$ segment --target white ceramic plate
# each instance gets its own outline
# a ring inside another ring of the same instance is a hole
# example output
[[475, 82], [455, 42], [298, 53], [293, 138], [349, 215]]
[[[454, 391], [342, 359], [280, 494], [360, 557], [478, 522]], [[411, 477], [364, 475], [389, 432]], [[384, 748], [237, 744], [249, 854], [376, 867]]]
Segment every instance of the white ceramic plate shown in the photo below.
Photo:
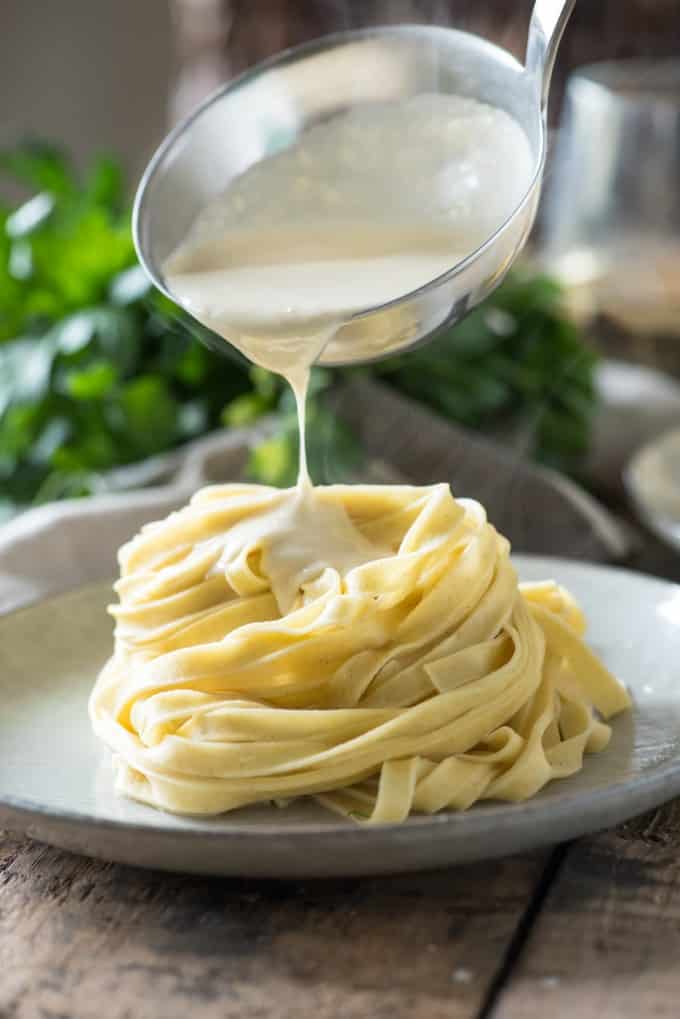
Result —
[[109, 754], [91, 734], [85, 704], [94, 677], [111, 649], [111, 626], [104, 610], [111, 593], [108, 585], [97, 584], [0, 618], [0, 824], [47, 842], [99, 858], [163, 869], [213, 874], [287, 877], [367, 874], [433, 867], [511, 853], [567, 839], [614, 824], [680, 793], [680, 586], [623, 571], [559, 560], [517, 557], [522, 579], [555, 578], [569, 587], [583, 603], [590, 622], [590, 642], [634, 694], [635, 710], [615, 721], [612, 743], [604, 754], [587, 757], [583, 773], [548, 786], [537, 798], [522, 805], [484, 804], [465, 813], [414, 817], [402, 826], [364, 828], [342, 821], [313, 804], [250, 808], [211, 820], [178, 818], [113, 796]]

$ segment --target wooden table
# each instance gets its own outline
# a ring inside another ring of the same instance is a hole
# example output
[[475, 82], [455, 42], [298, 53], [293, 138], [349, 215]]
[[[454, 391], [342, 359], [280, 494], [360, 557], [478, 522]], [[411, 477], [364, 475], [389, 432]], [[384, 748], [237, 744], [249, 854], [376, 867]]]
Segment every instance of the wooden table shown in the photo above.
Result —
[[[212, 879], [170, 875], [92, 861], [0, 833], [0, 1019], [262, 1019], [402, 1019], [561, 1019], [621, 1019], [680, 1015], [680, 805], [679, 801], [617, 829], [547, 851], [438, 872], [387, 878], [292, 882]], [[680, 580], [680, 561], [648, 538], [640, 547], [632, 565]]]
[[168, 875], [91, 861], [6, 835], [0, 842], [0, 1015], [5, 1019], [181, 1019], [263, 1019], [267, 1017], [341, 1019], [451, 1019], [492, 1016], [498, 1019], [677, 1017], [680, 1009], [680, 806], [673, 804], [622, 828], [545, 852], [438, 872], [390, 878], [277, 883], [249, 880], [218, 880]]

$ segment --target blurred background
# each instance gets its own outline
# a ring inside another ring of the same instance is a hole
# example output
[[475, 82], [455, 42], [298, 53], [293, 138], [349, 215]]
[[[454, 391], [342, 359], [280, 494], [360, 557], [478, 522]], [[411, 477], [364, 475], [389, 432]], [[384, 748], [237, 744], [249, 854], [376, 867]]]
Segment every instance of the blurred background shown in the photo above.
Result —
[[[248, 472], [261, 480], [285, 485], [295, 475], [296, 439], [290, 398], [275, 378], [253, 371], [236, 356], [216, 356], [198, 343], [202, 330], [148, 288], [137, 267], [129, 232], [129, 200], [142, 169], [169, 126], [221, 83], [273, 52], [329, 31], [375, 23], [413, 21], [453, 25], [480, 33], [523, 56], [531, 7], [529, 0], [140, 0], [3, 0], [0, 13], [0, 502], [6, 515], [33, 503], [125, 487], [146, 476], [119, 472], [221, 427], [244, 426], [272, 414], [276, 425], [253, 450]], [[618, 506], [629, 460], [646, 442], [680, 422], [680, 244], [680, 20], [677, 0], [579, 0], [561, 46], [551, 102], [552, 156], [538, 231], [524, 264], [480, 312], [409, 360], [387, 361], [369, 372], [372, 381], [413, 398], [452, 423], [481, 432], [523, 456], [568, 473]], [[352, 476], [361, 460], [360, 443], [334, 414], [327, 394], [348, 382], [343, 373], [318, 373], [312, 405], [311, 464], [318, 480]], [[624, 77], [579, 86], [573, 72], [596, 61], [631, 61], [645, 64], [622, 65]], [[679, 438], [668, 455], [680, 464]], [[673, 492], [665, 513], [680, 503]]]
[[[60, 139], [81, 160], [97, 149], [116, 150], [132, 174], [137, 174], [172, 120], [229, 77], [278, 50], [332, 30], [385, 22], [413, 21], [457, 25], [480, 33], [522, 56], [531, 6], [528, 0], [352, 0], [143, 0], [60, 0], [59, 4], [33, 0], [3, 0], [0, 16], [0, 94], [2, 98], [2, 142], [7, 144], [30, 135]], [[679, 56], [680, 34], [677, 0], [580, 0], [570, 22], [560, 51], [552, 108], [555, 116], [561, 104], [562, 87], [570, 70], [581, 64], [613, 58]]]

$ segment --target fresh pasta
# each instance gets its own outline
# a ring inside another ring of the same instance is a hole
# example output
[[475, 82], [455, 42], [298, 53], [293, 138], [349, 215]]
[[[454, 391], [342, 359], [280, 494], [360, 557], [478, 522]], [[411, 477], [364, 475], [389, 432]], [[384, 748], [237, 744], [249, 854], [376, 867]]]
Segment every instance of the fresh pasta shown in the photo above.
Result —
[[95, 733], [113, 750], [118, 792], [167, 811], [198, 815], [217, 814], [254, 803], [312, 796], [329, 809], [370, 824], [403, 822], [411, 813], [462, 810], [481, 800], [526, 801], [550, 781], [578, 772], [586, 753], [604, 751], [611, 734], [607, 720], [630, 705], [628, 694], [582, 640], [586, 621], [572, 597], [555, 582], [519, 585], [507, 541], [494, 530], [478, 502], [453, 498], [448, 486], [336, 486], [283, 491], [246, 483], [203, 488], [185, 508], [147, 527], [121, 550], [114, 652], [91, 693], [90, 714]]

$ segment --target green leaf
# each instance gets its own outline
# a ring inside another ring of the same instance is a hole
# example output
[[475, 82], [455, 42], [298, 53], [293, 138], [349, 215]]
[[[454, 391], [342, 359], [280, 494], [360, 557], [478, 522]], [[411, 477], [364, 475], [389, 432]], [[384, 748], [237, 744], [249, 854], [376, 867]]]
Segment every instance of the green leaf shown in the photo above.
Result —
[[90, 311], [68, 316], [56, 325], [51, 334], [59, 351], [67, 356], [82, 352], [92, 341], [97, 331], [97, 321]]
[[143, 299], [149, 294], [152, 284], [141, 266], [135, 265], [114, 276], [109, 289], [110, 300], [115, 304], [126, 306], [133, 304]]
[[52, 456], [52, 465], [56, 470], [66, 474], [88, 472], [108, 469], [117, 463], [118, 457], [115, 439], [104, 430], [89, 430], [80, 435], [79, 439], [56, 449]]
[[43, 192], [36, 195], [21, 206], [6, 219], [5, 226], [5, 231], [10, 238], [15, 239], [25, 237], [44, 224], [53, 211], [55, 204], [55, 197], [48, 192]]
[[5, 175], [33, 190], [51, 192], [56, 195], [65, 195], [73, 193], [76, 187], [75, 175], [71, 161], [58, 147], [42, 141], [30, 140], [14, 149], [0, 151], [0, 176]]
[[294, 484], [297, 472], [297, 454], [288, 436], [280, 435], [267, 440], [259, 444], [251, 453], [247, 468], [247, 475], [254, 480], [264, 484], [279, 487], [289, 487]]
[[[387, 360], [371, 368], [373, 373], [452, 420], [479, 429], [495, 429], [499, 422], [537, 420], [547, 412], [549, 423], [534, 429], [532, 454], [537, 458], [568, 470], [574, 468], [576, 447], [580, 441], [582, 453], [586, 448], [595, 396], [593, 377], [596, 358], [562, 310], [560, 288], [553, 280], [521, 270], [515, 270], [498, 290], [460, 324], [411, 354]], [[570, 424], [561, 409], [567, 404], [573, 416]]]
[[115, 366], [116, 374], [124, 376], [133, 372], [138, 365], [140, 338], [139, 325], [134, 310], [114, 306], [97, 306], [65, 317], [49, 332], [58, 352], [72, 359], [88, 350], [96, 350], [102, 360], [108, 360]]
[[33, 442], [30, 451], [31, 462], [35, 464], [47, 464], [51, 462], [57, 450], [64, 445], [71, 435], [71, 424], [66, 418], [55, 417], [49, 421]]
[[195, 341], [191, 340], [181, 345], [175, 362], [174, 371], [177, 378], [189, 386], [196, 386], [201, 384], [205, 378], [210, 366], [210, 357], [205, 348]]
[[33, 276], [34, 270], [34, 266], [31, 246], [24, 241], [18, 240], [12, 243], [9, 253], [9, 257], [7, 267], [9, 274], [16, 280], [20, 282], [28, 280]]
[[86, 471], [80, 471], [66, 475], [60, 471], [53, 471], [44, 480], [37, 490], [32, 500], [34, 505], [41, 505], [54, 501], [75, 498], [81, 498], [92, 494], [95, 486], [92, 474]]
[[0, 422], [0, 460], [15, 462], [21, 456], [29, 453], [35, 437], [40, 418], [40, 411], [38, 406], [34, 404], [14, 404], [6, 410]]
[[184, 403], [179, 410], [178, 419], [178, 429], [182, 439], [190, 439], [200, 435], [209, 429], [209, 414], [208, 409], [203, 401], [196, 400], [190, 402]]
[[112, 363], [102, 360], [98, 360], [78, 371], [71, 371], [66, 375], [65, 384], [66, 392], [76, 400], [87, 400], [100, 399], [111, 392], [118, 379], [117, 371]]
[[249, 371], [250, 380], [257, 394], [265, 401], [274, 401], [280, 390], [280, 378], [271, 372], [257, 365], [253, 365]]
[[102, 306], [90, 310], [89, 314], [95, 331], [97, 344], [100, 351], [115, 364], [120, 375], [129, 374], [137, 368], [140, 355], [140, 342], [144, 337], [140, 333], [139, 324], [132, 309], [113, 306]]
[[31, 237], [35, 276], [43, 286], [59, 296], [66, 310], [97, 302], [105, 298], [111, 277], [129, 265], [134, 259], [134, 250], [127, 222], [119, 225], [112, 223], [109, 214], [98, 206], [63, 211], [52, 230], [38, 230]]
[[178, 434], [178, 404], [171, 394], [166, 383], [161, 377], [148, 375], [133, 380], [121, 389], [120, 404], [126, 428], [134, 445], [143, 456], [164, 450], [173, 444]]
[[117, 211], [122, 207], [124, 191], [124, 182], [122, 168], [117, 160], [108, 156], [101, 156], [94, 164], [87, 175], [85, 181], [85, 194], [88, 201], [93, 204], [107, 207], [113, 212]]
[[56, 350], [55, 345], [49, 338], [27, 338], [0, 345], [0, 416], [10, 402], [27, 404], [41, 399], [48, 390]]
[[270, 408], [267, 401], [258, 393], [247, 393], [237, 397], [226, 406], [221, 415], [221, 423], [227, 427], [243, 427], [251, 424], [267, 412]]

